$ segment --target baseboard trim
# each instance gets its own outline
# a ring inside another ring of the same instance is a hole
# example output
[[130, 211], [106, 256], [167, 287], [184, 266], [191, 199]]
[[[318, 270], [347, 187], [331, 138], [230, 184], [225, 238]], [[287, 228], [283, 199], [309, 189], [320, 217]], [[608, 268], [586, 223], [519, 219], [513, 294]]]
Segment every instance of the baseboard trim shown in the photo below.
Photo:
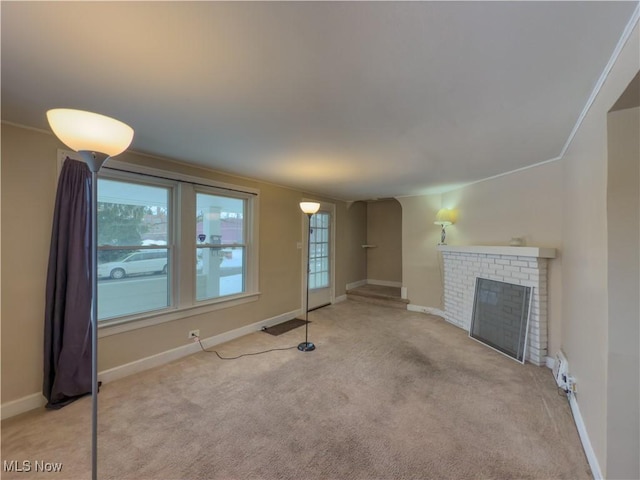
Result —
[[366, 284], [382, 286], [395, 287], [401, 288], [402, 286], [402, 282], [392, 281], [381, 280], [371, 279], [366, 279]]
[[594, 478], [594, 480], [602, 480], [604, 478], [600, 469], [599, 463], [590, 441], [587, 430], [578, 405], [577, 400], [574, 394], [569, 394], [569, 403], [582, 445], [590, 467]]
[[345, 294], [346, 295], [342, 295], [335, 298], [333, 303], [339, 303], [347, 300], [347, 295]]
[[[100, 381], [107, 383], [159, 366], [200, 351], [200, 345], [196, 342], [185, 345], [100, 372], [98, 376]], [[269, 327], [297, 317], [303, 312], [299, 309], [294, 311], [287, 312], [270, 318], [201, 340], [204, 347], [209, 348], [260, 330], [264, 327]], [[46, 404], [46, 398], [40, 393], [35, 393], [0, 405], [1, 419], [6, 419], [34, 409], [40, 408]]]
[[5, 403], [0, 406], [0, 418], [3, 420], [26, 412], [34, 409], [43, 407], [46, 403], [46, 398], [40, 393], [36, 393]]
[[346, 290], [349, 290], [363, 286], [367, 284], [367, 280], [358, 280], [360, 281], [353, 282], [346, 284]]
[[554, 370], [553, 369], [555, 365], [555, 360], [553, 357], [547, 356], [545, 358], [545, 363], [546, 367], [552, 370]]
[[[579, 407], [575, 394], [571, 393], [567, 394], [574, 421], [586, 456], [594, 478], [596, 480], [601, 480], [604, 478], [600, 469], [599, 462], [591, 444], [585, 424], [582, 416]], [[545, 359], [545, 366], [553, 371], [556, 361], [554, 357], [546, 356]]]
[[[140, 359], [130, 363], [112, 368], [104, 371], [99, 374], [99, 380], [108, 383], [115, 380], [159, 366], [200, 351], [200, 345], [195, 342], [154, 355]], [[206, 338], [201, 340], [202, 345], [206, 348], [212, 347], [260, 330], [264, 327], [269, 327], [295, 318], [301, 314], [301, 310], [296, 310], [282, 314], [214, 336]]]
[[[200, 346], [196, 342], [191, 344], [179, 347], [169, 350], [147, 357], [103, 371], [98, 374], [99, 381], [107, 383], [159, 366], [163, 365], [183, 357], [196, 353], [200, 350]], [[203, 346], [205, 342], [203, 339]]]
[[441, 310], [433, 307], [429, 307], [412, 304], [408, 304], [407, 307], [408, 311], [424, 313], [437, 316], [444, 318], [445, 313]]

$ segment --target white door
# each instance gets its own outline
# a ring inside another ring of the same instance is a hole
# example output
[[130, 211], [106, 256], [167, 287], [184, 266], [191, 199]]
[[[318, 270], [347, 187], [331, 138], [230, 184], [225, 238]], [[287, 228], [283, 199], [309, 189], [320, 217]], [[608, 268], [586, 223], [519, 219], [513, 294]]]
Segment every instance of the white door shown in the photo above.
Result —
[[311, 226], [310, 243], [306, 250], [310, 253], [308, 278], [309, 292], [309, 300], [308, 309], [312, 310], [332, 303], [334, 276], [333, 248], [334, 240], [334, 227], [333, 216], [334, 206], [329, 204], [321, 204], [320, 210], [311, 217]]

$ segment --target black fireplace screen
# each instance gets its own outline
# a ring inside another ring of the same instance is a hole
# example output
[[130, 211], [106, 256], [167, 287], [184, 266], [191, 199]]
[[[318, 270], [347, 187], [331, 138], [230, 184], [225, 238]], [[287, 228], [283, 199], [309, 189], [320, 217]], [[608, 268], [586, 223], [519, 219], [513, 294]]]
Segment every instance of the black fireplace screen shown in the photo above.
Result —
[[524, 364], [527, 340], [530, 305], [532, 294], [532, 287], [512, 284], [477, 277], [473, 313], [469, 335], [480, 342]]

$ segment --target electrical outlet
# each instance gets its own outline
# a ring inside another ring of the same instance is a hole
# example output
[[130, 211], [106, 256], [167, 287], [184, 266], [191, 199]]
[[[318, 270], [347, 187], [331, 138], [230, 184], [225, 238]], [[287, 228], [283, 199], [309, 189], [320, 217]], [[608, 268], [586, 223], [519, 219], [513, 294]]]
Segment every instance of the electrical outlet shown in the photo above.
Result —
[[566, 377], [569, 369], [567, 360], [565, 356], [561, 350], [556, 353], [553, 369], [553, 374], [556, 381], [558, 387], [564, 388], [566, 383]]
[[189, 339], [195, 338], [200, 336], [200, 334], [199, 329], [195, 329], [197, 330], [193, 330], [189, 331], [188, 336]]

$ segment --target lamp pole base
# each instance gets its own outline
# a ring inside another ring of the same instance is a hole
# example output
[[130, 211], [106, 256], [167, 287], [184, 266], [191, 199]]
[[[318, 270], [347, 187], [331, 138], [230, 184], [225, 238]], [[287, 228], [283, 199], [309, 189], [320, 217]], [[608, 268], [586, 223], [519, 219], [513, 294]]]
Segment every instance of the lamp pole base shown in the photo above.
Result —
[[297, 349], [304, 352], [316, 350], [315, 349], [315, 345], [313, 343], [309, 342], [303, 342], [298, 345]]

